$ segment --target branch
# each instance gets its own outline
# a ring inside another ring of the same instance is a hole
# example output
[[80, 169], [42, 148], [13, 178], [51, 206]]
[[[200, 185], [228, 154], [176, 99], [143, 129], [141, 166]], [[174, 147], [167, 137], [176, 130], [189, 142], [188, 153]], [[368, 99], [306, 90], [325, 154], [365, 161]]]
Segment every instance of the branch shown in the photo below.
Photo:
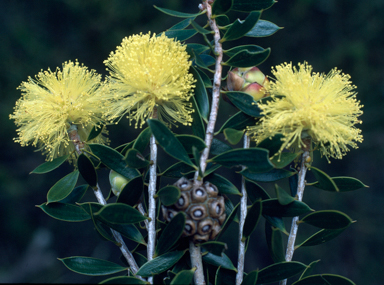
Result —
[[204, 285], [206, 284], [205, 280], [204, 275], [202, 260], [201, 250], [200, 246], [194, 244], [192, 240], [189, 243], [189, 248], [191, 263], [191, 268], [196, 267], [196, 270], [194, 276], [194, 283], [197, 285]]

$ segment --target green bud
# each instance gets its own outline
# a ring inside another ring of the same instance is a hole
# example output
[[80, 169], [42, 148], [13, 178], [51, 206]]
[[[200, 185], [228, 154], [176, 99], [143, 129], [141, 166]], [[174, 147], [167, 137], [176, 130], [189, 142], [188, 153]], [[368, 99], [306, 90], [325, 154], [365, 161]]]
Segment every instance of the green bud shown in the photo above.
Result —
[[109, 179], [112, 190], [115, 196], [119, 196], [120, 193], [129, 181], [128, 179], [123, 176], [112, 170], [111, 170], [109, 175]]

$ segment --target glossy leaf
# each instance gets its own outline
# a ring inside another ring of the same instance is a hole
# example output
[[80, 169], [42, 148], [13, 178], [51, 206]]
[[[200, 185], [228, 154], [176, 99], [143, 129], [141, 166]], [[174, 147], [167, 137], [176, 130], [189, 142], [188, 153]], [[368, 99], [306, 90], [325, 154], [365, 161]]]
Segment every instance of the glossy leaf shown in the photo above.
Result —
[[123, 271], [128, 269], [128, 268], [112, 262], [100, 259], [93, 258], [89, 257], [73, 256], [75, 257], [69, 257], [61, 259], [58, 259], [70, 270], [80, 274], [95, 276], [106, 275], [112, 274]]
[[183, 146], [185, 150], [186, 150], [188, 154], [192, 154], [192, 147], [196, 147], [198, 151], [203, 151], [206, 146], [204, 140], [196, 136], [188, 135], [176, 135], [176, 137], [180, 142]]
[[231, 285], [236, 284], [236, 273], [235, 271], [226, 269], [220, 266], [220, 267], [217, 268], [215, 276], [215, 285]]
[[156, 140], [159, 144], [167, 153], [175, 158], [180, 160], [193, 167], [195, 166], [190, 159], [186, 151], [182, 145], [172, 132], [162, 123], [160, 121], [153, 119], [149, 119], [147, 122], [151, 129], [154, 136], [155, 136]]
[[272, 158], [271, 161], [274, 164], [275, 168], [283, 168], [290, 164], [295, 159], [300, 155], [301, 155], [301, 152], [298, 153], [284, 152], [280, 154], [282, 155], [277, 155]]
[[[228, 228], [231, 223], [231, 222], [235, 220], [238, 208], [240, 204], [239, 202], [233, 209], [232, 212], [228, 215], [227, 213], [227, 218], [222, 226], [222, 228], [221, 230], [215, 239], [215, 240], [219, 240], [220, 238], [225, 232]], [[226, 205], [226, 209], [228, 208]]]
[[239, 143], [243, 136], [244, 132], [244, 130], [238, 130], [230, 128], [225, 128], [223, 132], [226, 139], [230, 144], [235, 145], [238, 143]]
[[237, 130], [243, 130], [248, 126], [255, 125], [256, 121], [254, 117], [248, 115], [241, 111], [232, 116], [224, 123], [220, 129], [216, 134], [217, 134], [224, 131], [222, 130], [229, 128]]
[[302, 218], [298, 223], [306, 223], [320, 228], [329, 229], [339, 229], [347, 227], [353, 222], [351, 218], [347, 215], [339, 211], [333, 210], [323, 210], [321, 211], [317, 211], [309, 214]]
[[68, 196], [58, 202], [62, 203], [67, 203], [69, 204], [79, 202], [84, 195], [88, 188], [88, 185], [81, 185], [77, 187], [68, 195]]
[[255, 270], [250, 272], [244, 277], [242, 284], [241, 282], [241, 285], [255, 285], [257, 281], [258, 277], [258, 270]]
[[262, 211], [263, 215], [275, 216], [280, 217], [290, 217], [299, 216], [308, 212], [312, 210], [310, 209], [308, 205], [303, 202], [297, 201], [296, 200], [291, 203], [287, 205], [281, 205], [277, 199], [270, 199], [266, 200], [262, 200]]
[[151, 131], [149, 127], [147, 127], [142, 131], [136, 139], [132, 147], [142, 153], [144, 152], [146, 148], [149, 143], [151, 134]]
[[174, 38], [179, 41], [184, 41], [190, 38], [196, 34], [198, 33], [193, 29], [181, 29], [179, 30], [169, 30], [164, 32], [165, 35], [169, 38]]
[[177, 273], [175, 277], [172, 280], [170, 284], [172, 285], [185, 284], [183, 285], [191, 284], [193, 280], [194, 274], [195, 270], [196, 272], [196, 267], [193, 268], [189, 270], [183, 270]]
[[212, 88], [212, 81], [208, 75], [206, 74], [204, 70], [197, 68], [197, 70], [199, 73], [203, 81], [205, 87], [208, 88]]
[[[332, 181], [336, 184], [337, 188], [341, 192], [351, 191], [367, 187], [369, 186], [364, 185], [361, 181], [355, 178], [349, 177], [331, 177]], [[315, 183], [310, 185], [321, 189], [331, 191], [335, 191], [335, 189], [331, 187], [326, 187], [326, 185], [321, 184], [318, 182]]]
[[99, 158], [102, 162], [104, 164], [109, 168], [113, 170], [122, 175], [128, 179], [132, 179], [136, 177], [141, 174], [135, 169], [128, 167], [124, 160], [124, 156], [115, 150], [107, 146], [99, 144], [89, 144], [89, 146], [94, 155]]
[[261, 51], [252, 52], [248, 50], [244, 50], [239, 52], [234, 55], [227, 61], [222, 64], [224, 65], [236, 67], [248, 67], [257, 66], [264, 62], [269, 56], [272, 49], [268, 48]]
[[209, 47], [205, 45], [193, 43], [187, 43], [186, 45], [186, 49], [187, 53], [191, 55], [193, 49], [194, 54], [200, 54], [204, 52], [205, 51], [209, 50]]
[[155, 8], [160, 11], [168, 15], [176, 17], [185, 18], [194, 18], [205, 13], [204, 11], [203, 11], [199, 13], [192, 14], [188, 13], [185, 13], [168, 9], [164, 8], [161, 8], [154, 5], [154, 9]]
[[252, 203], [260, 199], [264, 200], [272, 198], [269, 195], [261, 186], [254, 182], [246, 179], [245, 184], [246, 182], [246, 190], [249, 198]]
[[230, 11], [231, 8], [233, 3], [233, 0], [217, 0], [213, 3], [212, 8], [212, 15], [215, 16], [223, 14], [225, 14]]
[[144, 216], [137, 210], [128, 205], [120, 203], [115, 203], [104, 206], [97, 212], [93, 215], [102, 221], [105, 221], [112, 224], [132, 224], [140, 222], [145, 220], [149, 218]]
[[339, 235], [339, 234], [345, 230], [345, 228], [341, 229], [338, 229], [334, 230], [324, 229], [319, 231], [310, 237], [300, 244], [294, 247], [297, 248], [298, 248], [302, 246], [312, 246], [321, 244], [333, 239], [334, 238]]
[[190, 70], [193, 76], [196, 80], [194, 92], [194, 97], [195, 99], [201, 115], [204, 120], [208, 122], [209, 108], [209, 104], [208, 95], [202, 79], [200, 75], [197, 71], [192, 65], [190, 69]]
[[246, 114], [253, 117], [261, 117], [261, 110], [257, 105], [256, 101], [254, 101], [253, 97], [248, 94], [244, 92], [236, 91], [229, 91], [225, 92], [226, 95], [233, 104], [239, 109]]
[[56, 158], [51, 161], [48, 161], [40, 165], [33, 170], [30, 174], [42, 174], [47, 173], [57, 168], [68, 159], [70, 155], [69, 154], [64, 156], [58, 157]]
[[281, 179], [290, 177], [291, 176], [296, 174], [298, 172], [294, 172], [283, 169], [273, 169], [267, 172], [261, 173], [257, 173], [251, 172], [247, 169], [244, 170], [240, 172], [242, 175], [250, 180], [257, 182], [273, 182]]
[[269, 283], [276, 282], [280, 280], [283, 280], [296, 275], [305, 270], [306, 266], [305, 264], [298, 262], [292, 261], [290, 262], [282, 262], [273, 264], [264, 268], [259, 271], [257, 283], [255, 284], [264, 284]]
[[316, 261], [311, 262], [303, 272], [300, 277], [299, 280], [303, 279], [305, 277], [309, 276], [312, 272], [314, 268], [316, 265], [320, 260], [316, 260]]
[[296, 174], [289, 177], [289, 185], [291, 193], [291, 196], [295, 197], [297, 195], [298, 181], [298, 175], [296, 172]]
[[102, 131], [104, 127], [103, 126], [95, 125], [90, 132], [86, 141], [87, 141], [87, 142], [92, 140], [96, 138]]
[[258, 20], [259, 20], [261, 13], [257, 11], [255, 11], [250, 13], [246, 19], [242, 21], [238, 19], [234, 22], [226, 32], [220, 42], [235, 40], [241, 38], [253, 28]]
[[226, 194], [226, 195], [230, 194], [237, 195], [241, 195], [241, 194], [237, 188], [237, 187], [224, 177], [216, 173], [209, 174], [211, 175], [206, 176], [204, 180], [210, 182], [216, 186], [221, 194]]
[[324, 172], [315, 167], [311, 166], [310, 169], [318, 181], [318, 185], [323, 189], [327, 189], [329, 191], [334, 191], [339, 192], [339, 190], [337, 186], [331, 177], [330, 177]]
[[271, 22], [264, 20], [259, 20], [256, 24], [245, 36], [250, 37], [265, 37], [270, 36], [277, 32], [279, 29], [283, 29], [282, 28]]
[[179, 162], [171, 166], [162, 173], [159, 175], [162, 176], [175, 178], [179, 178], [188, 174], [193, 173], [195, 172], [195, 168], [192, 167], [182, 162]]
[[271, 225], [279, 230], [283, 233], [287, 235], [288, 237], [289, 233], [286, 230], [284, 221], [282, 217], [275, 216], [263, 215], [266, 220]]
[[102, 281], [98, 284], [135, 284], [139, 285], [150, 284], [150, 283], [144, 280], [139, 279], [131, 276], [116, 276], [118, 277], [113, 277]]
[[112, 234], [112, 233], [108, 227], [98, 219], [94, 217], [93, 212], [91, 206], [90, 208], [90, 213], [92, 220], [94, 226], [96, 230], [99, 235], [103, 240], [112, 242], [113, 243], [118, 246], [119, 244], [114, 238], [114, 237]]
[[233, 149], [230, 146], [219, 140], [215, 138], [213, 138], [211, 146], [210, 154], [214, 155], [218, 155]]
[[201, 170], [200, 163], [200, 153], [196, 147], [194, 146], [192, 146], [192, 152], [195, 164], [198, 165], [198, 173], [199, 177], [203, 177], [204, 176]]
[[331, 274], [319, 274], [317, 275], [311, 275], [293, 283], [291, 284], [294, 285], [330, 285], [328, 284], [334, 285], [332, 284], [339, 285], [356, 285], [354, 282], [347, 278], [339, 275]]
[[266, 223], [265, 226], [266, 239], [268, 248], [271, 256], [272, 258], [275, 263], [284, 262], [285, 260], [285, 255], [283, 241], [280, 230], [271, 226], [269, 223]]
[[203, 68], [201, 69], [212, 70], [208, 67], [215, 64], [215, 59], [211, 56], [204, 54], [196, 55], [195, 53], [195, 62], [198, 67]]
[[212, 253], [213, 254], [217, 255], [221, 255], [228, 247], [226, 243], [222, 242], [214, 241], [209, 241], [200, 245], [203, 249], [203, 251], [207, 251]]
[[276, 194], [278, 201], [281, 205], [287, 205], [295, 201], [295, 198], [288, 194], [286, 191], [276, 184], [275, 186]]
[[246, 149], [237, 149], [228, 151], [214, 157], [210, 160], [213, 162], [229, 168], [235, 166], [246, 166], [248, 171], [255, 172], [264, 172], [269, 171], [274, 168], [269, 159], [269, 153], [267, 150], [259, 148], [250, 148]]
[[225, 50], [224, 52], [227, 56], [231, 57], [240, 52], [241, 51], [247, 51], [251, 53], [260, 52], [264, 51], [264, 48], [261, 47], [256, 45], [239, 45], [241, 46], [236, 46], [228, 50]]
[[265, 139], [257, 145], [258, 147], [267, 149], [271, 152], [270, 153], [271, 156], [276, 154], [279, 150], [284, 142], [281, 140], [285, 137], [284, 136], [280, 134], [276, 134], [276, 135], [271, 138], [273, 139], [267, 138]]
[[226, 254], [224, 253], [223, 252], [221, 256], [217, 255], [215, 255], [209, 252], [206, 253], [208, 254], [203, 255], [203, 261], [216, 266], [220, 266], [223, 268], [236, 271], [236, 267], [234, 266], [232, 262]]
[[44, 203], [37, 207], [44, 211], [45, 213], [54, 218], [62, 221], [73, 222], [79, 222], [88, 220], [92, 217], [88, 214], [80, 207], [75, 205], [63, 203], [52, 203], [48, 204]]
[[248, 211], [247, 215], [245, 219], [243, 231], [243, 239], [249, 237], [255, 229], [257, 225], [261, 215], [262, 211], [262, 205], [261, 200], [257, 200], [259, 201], [254, 202], [250, 209]]
[[185, 214], [182, 211], [175, 216], [170, 221], [162, 232], [160, 238], [159, 238], [156, 246], [155, 253], [154, 257], [161, 255], [169, 251], [173, 246], [178, 241], [182, 234], [184, 230], [186, 218]]
[[154, 258], [150, 261], [146, 262], [138, 271], [136, 274], [137, 275], [144, 277], [146, 277], [161, 273], [165, 271], [171, 267], [177, 262], [181, 259], [185, 252], [186, 251], [172, 251], [174, 252], [169, 252]]
[[210, 30], [207, 30], [202, 27], [194, 21], [191, 21], [191, 24], [194, 29], [199, 33], [204, 35], [212, 33]]
[[194, 97], [193, 96], [190, 100], [192, 104], [192, 108], [196, 111], [191, 114], [193, 121], [191, 128], [194, 135], [202, 139], [206, 138], [205, 137], [205, 127], [199, 109], [198, 109], [196, 101]]
[[189, 26], [191, 22], [194, 18], [186, 18], [168, 29], [169, 30], [180, 30], [184, 29]]
[[169, 206], [175, 204], [180, 197], [181, 194], [180, 189], [177, 188], [177, 187], [169, 185], [162, 188], [156, 193], [156, 197], [159, 197], [162, 204], [166, 206]]
[[147, 167], [150, 163], [150, 161], [146, 159], [145, 158], [139, 151], [133, 148], [133, 149], [128, 150], [125, 157], [124, 158], [125, 161], [130, 168], [142, 168]]
[[228, 16], [226, 15], [219, 15], [215, 17], [216, 24], [220, 27], [222, 27], [226, 26], [230, 24], [230, 20]]
[[49, 203], [56, 202], [62, 200], [68, 196], [71, 193], [75, 186], [77, 182], [79, 174], [79, 171], [76, 170], [67, 175], [58, 181], [55, 185], [51, 187], [47, 194], [47, 204]]
[[124, 203], [128, 205], [132, 206], [136, 205], [139, 201], [139, 200], [142, 195], [144, 187], [143, 181], [141, 176], [138, 176], [127, 183], [122, 190], [116, 201], [118, 203]]
[[78, 169], [80, 173], [86, 182], [92, 187], [96, 187], [98, 180], [97, 174], [93, 164], [89, 158], [84, 154], [82, 154], [78, 157], [77, 161]]
[[273, 0], [234, 0], [233, 5], [231, 10], [243, 12], [265, 10], [271, 7], [277, 1]]

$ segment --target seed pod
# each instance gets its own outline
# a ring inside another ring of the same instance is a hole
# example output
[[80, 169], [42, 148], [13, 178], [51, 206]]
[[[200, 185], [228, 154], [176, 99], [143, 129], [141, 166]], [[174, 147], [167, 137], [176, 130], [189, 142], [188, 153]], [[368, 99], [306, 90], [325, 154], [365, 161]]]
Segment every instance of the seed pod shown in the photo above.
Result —
[[205, 182], [204, 185], [205, 188], [207, 192], [209, 197], [217, 197], [217, 196], [219, 192], [216, 186], [209, 182]]
[[199, 222], [197, 228], [197, 232], [201, 235], [205, 235], [211, 232], [212, 231], [213, 223], [212, 219], [208, 218], [205, 219]]
[[225, 209], [224, 198], [221, 196], [220, 196], [216, 199], [212, 199], [214, 198], [209, 199], [208, 204], [209, 202], [209, 212], [211, 217], [214, 218], [218, 218], [224, 213]]
[[193, 183], [184, 177], [183, 177], [177, 181], [174, 185], [180, 189], [182, 191], [186, 191], [190, 190], [193, 186]]
[[201, 220], [207, 217], [208, 215], [207, 210], [205, 206], [206, 205], [201, 205], [197, 204], [199, 205], [195, 205], [189, 208], [188, 214], [190, 215], [192, 219], [197, 220]]
[[191, 194], [192, 202], [195, 203], [199, 203], [204, 202], [207, 198], [207, 192], [203, 187], [200, 187], [192, 189]]
[[184, 229], [183, 234], [185, 236], [190, 236], [195, 234], [196, 232], [196, 228], [195, 221], [194, 223], [191, 219], [187, 218], [186, 220]]
[[188, 193], [189, 192], [182, 192], [178, 200], [174, 205], [178, 210], [183, 210], [187, 209], [190, 203], [190, 199]]

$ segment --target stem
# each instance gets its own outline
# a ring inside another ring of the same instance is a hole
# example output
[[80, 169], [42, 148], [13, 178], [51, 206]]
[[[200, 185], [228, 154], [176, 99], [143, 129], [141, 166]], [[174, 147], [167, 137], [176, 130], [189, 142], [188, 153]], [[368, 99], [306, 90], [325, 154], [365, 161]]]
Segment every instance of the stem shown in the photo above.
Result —
[[[242, 283], [243, 279], [244, 270], [245, 250], [245, 245], [246, 241], [242, 240], [243, 236], [243, 229], [245, 221], [247, 214], [247, 195], [245, 183], [245, 179], [242, 175], [242, 186], [241, 191], [242, 195], [240, 203], [240, 209], [239, 230], [239, 234], [238, 238], [239, 238], [238, 261], [237, 269], [238, 271], [236, 277], [236, 285], [240, 285]], [[249, 148], [250, 144], [250, 140], [249, 136], [245, 135], [244, 134], [243, 144], [243, 148], [245, 149]], [[245, 168], [244, 166], [243, 169]]]
[[196, 267], [196, 270], [194, 276], [194, 280], [196, 285], [204, 285], [206, 284], [205, 280], [204, 275], [202, 260], [201, 250], [200, 246], [196, 245], [191, 241], [189, 243], [189, 247], [191, 263], [191, 268]]
[[[306, 166], [307, 160], [310, 155], [309, 151], [311, 142], [310, 139], [303, 140], [305, 145], [303, 148], [304, 152], [301, 159], [301, 165], [299, 173], [297, 192], [297, 200], [302, 202], [305, 186], [305, 178], [308, 167]], [[287, 261], [291, 261], [294, 253], [295, 248], [295, 242], [298, 230], [298, 226], [299, 217], [297, 216], [292, 219], [291, 229], [288, 240], [285, 259]], [[280, 281], [280, 285], [287, 285], [287, 279]]]

